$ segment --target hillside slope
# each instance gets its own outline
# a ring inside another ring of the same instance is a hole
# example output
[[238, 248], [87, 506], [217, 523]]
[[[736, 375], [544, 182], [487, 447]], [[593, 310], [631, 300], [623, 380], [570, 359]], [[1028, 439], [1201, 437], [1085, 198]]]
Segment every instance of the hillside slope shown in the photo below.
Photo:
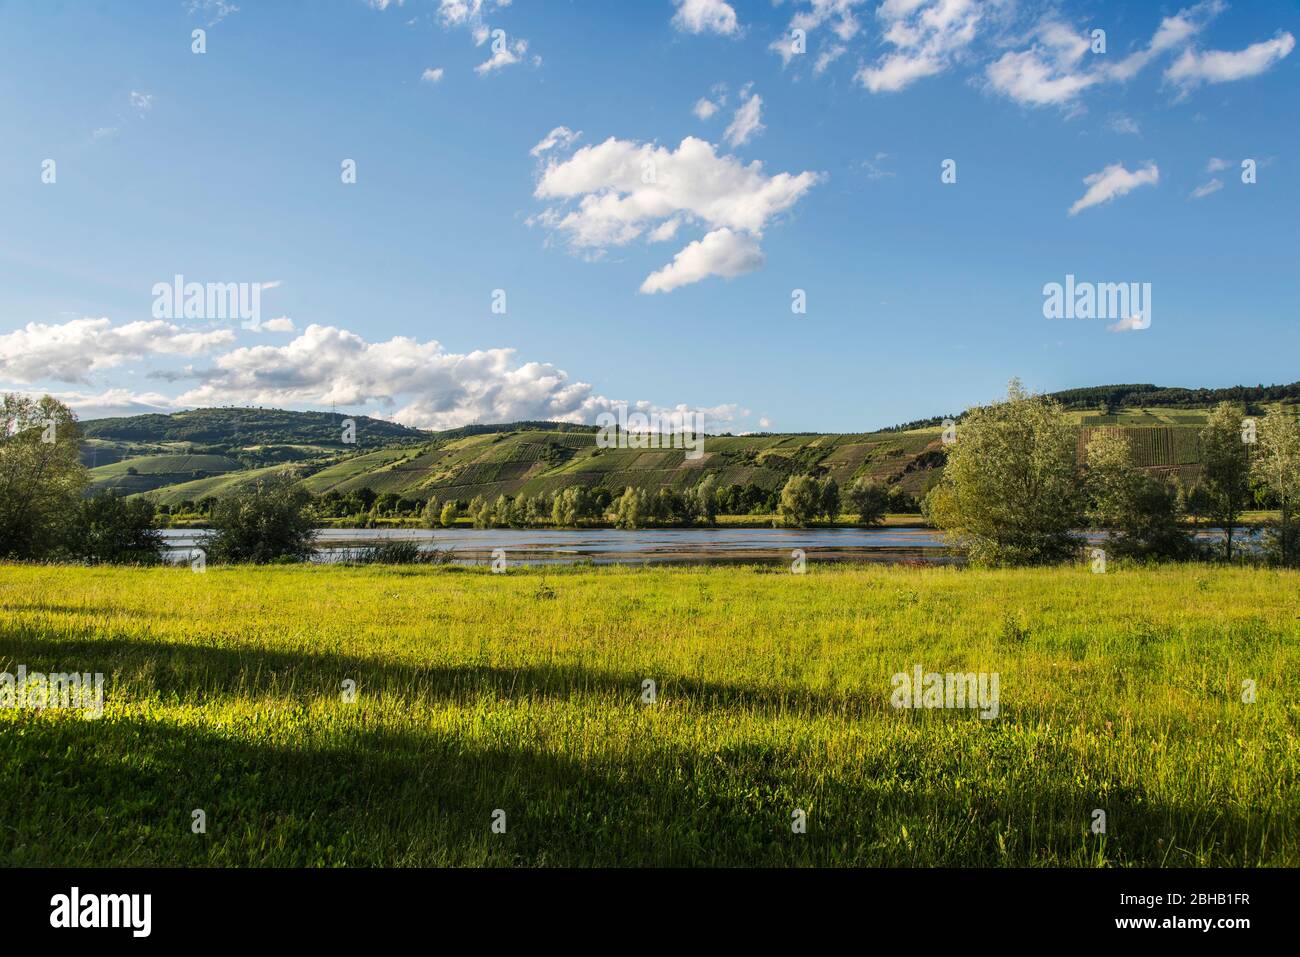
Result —
[[[619, 491], [626, 487], [686, 489], [712, 475], [720, 487], [737, 485], [777, 491], [790, 476], [803, 473], [832, 474], [843, 487], [864, 474], [920, 497], [937, 481], [944, 460], [941, 422], [855, 434], [771, 434], [707, 436], [700, 459], [690, 460], [681, 449], [597, 449], [594, 427], [534, 422], [505, 425], [473, 425], [436, 434], [357, 415], [355, 444], [342, 442], [343, 414], [253, 409], [208, 409], [167, 415], [85, 421], [83, 459], [91, 466], [92, 489], [146, 495], [167, 506], [228, 495], [260, 477], [288, 473], [315, 495], [369, 490], [421, 501], [546, 494], [575, 485]], [[1195, 398], [1235, 395], [1257, 414], [1269, 403], [1300, 394], [1298, 385], [1212, 391], [1141, 386], [1100, 387], [1062, 393], [1078, 426], [1080, 455], [1096, 428], [1122, 428], [1131, 435], [1140, 465], [1191, 481], [1200, 473], [1199, 433], [1208, 409], [1188, 404]], [[1167, 402], [1167, 406], [1117, 407], [1111, 397], [1136, 395]]]

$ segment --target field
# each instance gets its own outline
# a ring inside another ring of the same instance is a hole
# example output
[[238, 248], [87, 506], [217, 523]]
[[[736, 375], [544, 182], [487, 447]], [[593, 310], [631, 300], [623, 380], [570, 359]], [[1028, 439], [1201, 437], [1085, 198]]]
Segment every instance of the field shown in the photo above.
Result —
[[[105, 715], [0, 708], [0, 860], [13, 865], [845, 865], [1300, 866], [1300, 573], [1174, 566], [1094, 575], [1078, 568], [1010, 571], [810, 566], [807, 575], [755, 568], [509, 570], [312, 567], [147, 570], [0, 565], [0, 670], [105, 672]], [[997, 672], [1000, 713], [989, 721], [968, 710], [894, 710], [890, 677], [918, 665], [932, 672]], [[206, 812], [207, 833], [191, 833], [193, 810]], [[1096, 808], [1106, 812], [1105, 834], [1090, 833]], [[807, 833], [793, 833], [795, 809], [806, 812]], [[1254, 681], [1258, 698], [1243, 702], [1243, 681]], [[491, 830], [496, 810], [505, 812], [506, 833]], [[655, 681], [655, 703], [643, 702], [644, 681]], [[344, 682], [356, 681], [356, 701], [344, 701]]]

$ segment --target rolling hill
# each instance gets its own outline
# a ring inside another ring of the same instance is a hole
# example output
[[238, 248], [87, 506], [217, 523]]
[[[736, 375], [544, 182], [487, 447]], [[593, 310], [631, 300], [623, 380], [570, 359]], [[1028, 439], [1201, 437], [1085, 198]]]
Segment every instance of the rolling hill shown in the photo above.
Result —
[[[263, 477], [285, 472], [315, 495], [369, 490], [421, 501], [546, 494], [575, 485], [619, 491], [626, 487], [683, 490], [712, 475], [719, 486], [751, 485], [770, 491], [779, 489], [790, 476], [806, 472], [833, 475], [842, 487], [864, 474], [920, 497], [936, 482], [943, 463], [942, 419], [928, 419], [874, 432], [846, 434], [764, 434], [707, 436], [702, 457], [690, 461], [680, 449], [598, 449], [595, 427], [541, 422], [469, 426], [442, 432], [428, 432], [356, 415], [356, 443], [343, 442], [343, 414], [224, 408], [84, 422], [83, 461], [91, 467], [92, 491], [110, 489], [172, 505], [228, 495]], [[1106, 386], [1058, 394], [1079, 429], [1080, 454], [1095, 429], [1120, 428], [1131, 434], [1140, 465], [1191, 480], [1200, 470], [1199, 432], [1210, 404], [1228, 397], [1246, 403], [1250, 413], [1261, 413], [1268, 404], [1300, 400], [1300, 384], [1220, 390], [1169, 389], [1150, 385]], [[1142, 397], [1146, 405], [1122, 404], [1129, 397]]]

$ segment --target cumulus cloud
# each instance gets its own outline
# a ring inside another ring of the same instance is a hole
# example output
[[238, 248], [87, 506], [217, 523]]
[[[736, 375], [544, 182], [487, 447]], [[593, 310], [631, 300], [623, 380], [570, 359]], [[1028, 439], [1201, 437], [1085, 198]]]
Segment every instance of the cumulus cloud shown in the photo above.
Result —
[[287, 316], [281, 316], [269, 320], [261, 324], [259, 328], [268, 332], [285, 333], [292, 333], [296, 331], [296, 326], [293, 320]]
[[674, 0], [676, 11], [671, 21], [672, 25], [680, 31], [693, 34], [712, 33], [728, 36], [735, 36], [740, 29], [734, 8], [724, 0]]
[[761, 121], [762, 98], [750, 92], [748, 86], [741, 93], [741, 103], [724, 133], [725, 140], [733, 147], [744, 145], [766, 128]]
[[1154, 162], [1149, 162], [1143, 167], [1133, 172], [1128, 171], [1121, 163], [1108, 165], [1102, 170], [1085, 177], [1083, 181], [1088, 188], [1084, 195], [1069, 208], [1069, 215], [1074, 215], [1084, 209], [1107, 202], [1124, 195], [1141, 186], [1158, 184], [1159, 174], [1158, 168]]
[[1234, 81], [1259, 75], [1292, 52], [1296, 43], [1290, 32], [1281, 32], [1272, 39], [1255, 43], [1239, 51], [1198, 51], [1189, 47], [1165, 72], [1165, 78], [1186, 92], [1203, 83], [1220, 83]]
[[719, 109], [719, 105], [705, 97], [701, 97], [696, 103], [692, 110], [693, 113], [699, 120], [706, 121], [712, 117]]
[[[400, 336], [374, 343], [346, 329], [312, 324], [286, 344], [241, 346], [211, 357], [211, 368], [150, 374], [171, 382], [190, 380], [198, 384], [176, 396], [119, 387], [51, 393], [86, 418], [234, 404], [302, 408], [365, 408], [373, 414], [421, 428], [445, 429], [473, 423], [544, 420], [591, 424], [599, 413], [625, 405], [634, 411], [703, 411], [707, 428], [723, 430], [748, 411], [732, 403], [703, 408], [659, 406], [646, 400], [628, 401], [608, 398], [549, 363], [519, 361], [514, 349], [503, 348], [451, 354], [437, 342]], [[107, 330], [107, 320], [78, 320], [51, 334], [46, 327], [33, 327], [0, 337], [0, 381], [24, 383], [83, 378], [74, 357], [86, 358], [94, 349], [75, 349], [74, 340], [84, 345], [92, 329], [99, 345], [117, 348], [111, 360], [96, 364], [97, 370], [126, 359], [146, 360], [153, 355], [196, 351], [203, 342], [179, 340], [173, 333], [165, 348], [148, 349], [143, 342], [168, 336], [163, 323], [133, 323]], [[27, 355], [35, 337], [47, 343], [40, 355]], [[291, 323], [282, 318], [263, 324], [263, 330], [282, 326], [284, 332]], [[10, 362], [16, 350], [27, 366]]]
[[946, 71], [953, 61], [975, 38], [984, 10], [975, 0], [884, 0], [876, 11], [883, 29], [883, 40], [895, 49], [883, 56], [873, 66], [865, 66], [857, 72], [856, 79], [872, 93], [898, 92], [918, 80]]
[[48, 380], [81, 383], [89, 382], [91, 374], [148, 356], [196, 356], [234, 341], [233, 330], [199, 331], [187, 330], [162, 320], [138, 321], [116, 326], [107, 318], [86, 317], [58, 324], [29, 323], [24, 327], [8, 334], [0, 334], [0, 377], [24, 383]]
[[[676, 149], [612, 137], [601, 143], [580, 149], [561, 163], [553, 158], [540, 174], [534, 193], [538, 199], [555, 203], [529, 221], [560, 234], [572, 250], [596, 259], [610, 247], [623, 246], [649, 233], [651, 239], [665, 239], [666, 221], [704, 225], [710, 232], [727, 229], [709, 244], [709, 252], [740, 248], [739, 232], [755, 245], [772, 219], [793, 207], [822, 177], [816, 172], [766, 174], [760, 161], [745, 164], [733, 156], [719, 156], [711, 143], [687, 136]], [[673, 277], [695, 274], [685, 267], [672, 272]], [[690, 261], [697, 264], [702, 253], [696, 251]]]
[[444, 68], [426, 68], [421, 75], [421, 80], [428, 83], [435, 84], [441, 81], [444, 75]]
[[1089, 54], [1089, 39], [1056, 20], [1039, 24], [1034, 44], [1027, 50], [1008, 52], [987, 67], [986, 75], [992, 89], [1022, 104], [1037, 106], [1063, 104], [1074, 100], [1080, 93], [1103, 79], [1101, 70], [1080, 70], [1080, 61]]
[[759, 244], [750, 235], [734, 232], [726, 227], [709, 232], [700, 240], [694, 241], [678, 252], [671, 263], [647, 277], [640, 288], [641, 293], [669, 292], [683, 285], [694, 283], [711, 276], [732, 277], [754, 271], [762, 266], [764, 257]]

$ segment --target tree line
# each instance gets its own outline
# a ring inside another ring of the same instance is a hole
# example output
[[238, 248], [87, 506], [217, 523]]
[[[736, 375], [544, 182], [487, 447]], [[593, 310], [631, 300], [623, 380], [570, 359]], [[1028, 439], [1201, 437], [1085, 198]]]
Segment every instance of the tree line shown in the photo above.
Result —
[[926, 515], [979, 566], [1054, 563], [1077, 553], [1080, 543], [1076, 530], [1087, 526], [1105, 531], [1105, 551], [1120, 557], [1143, 559], [1183, 559], [1199, 552], [1181, 520], [1194, 508], [1224, 530], [1221, 555], [1231, 562], [1242, 512], [1259, 496], [1276, 504], [1281, 518], [1265, 528], [1261, 544], [1263, 555], [1275, 564], [1300, 565], [1300, 553], [1293, 514], [1300, 491], [1300, 424], [1293, 411], [1276, 407], [1257, 420], [1246, 417], [1244, 407], [1225, 400], [1213, 408], [1201, 433], [1202, 481], [1199, 488], [1184, 489], [1167, 476], [1138, 468], [1129, 439], [1121, 430], [1098, 430], [1091, 438], [1081, 463], [1077, 451], [1077, 432], [1060, 403], [1051, 397], [1030, 395], [1014, 380], [1004, 401], [968, 411], [957, 430], [955, 443], [949, 447], [942, 477], [923, 503]]

